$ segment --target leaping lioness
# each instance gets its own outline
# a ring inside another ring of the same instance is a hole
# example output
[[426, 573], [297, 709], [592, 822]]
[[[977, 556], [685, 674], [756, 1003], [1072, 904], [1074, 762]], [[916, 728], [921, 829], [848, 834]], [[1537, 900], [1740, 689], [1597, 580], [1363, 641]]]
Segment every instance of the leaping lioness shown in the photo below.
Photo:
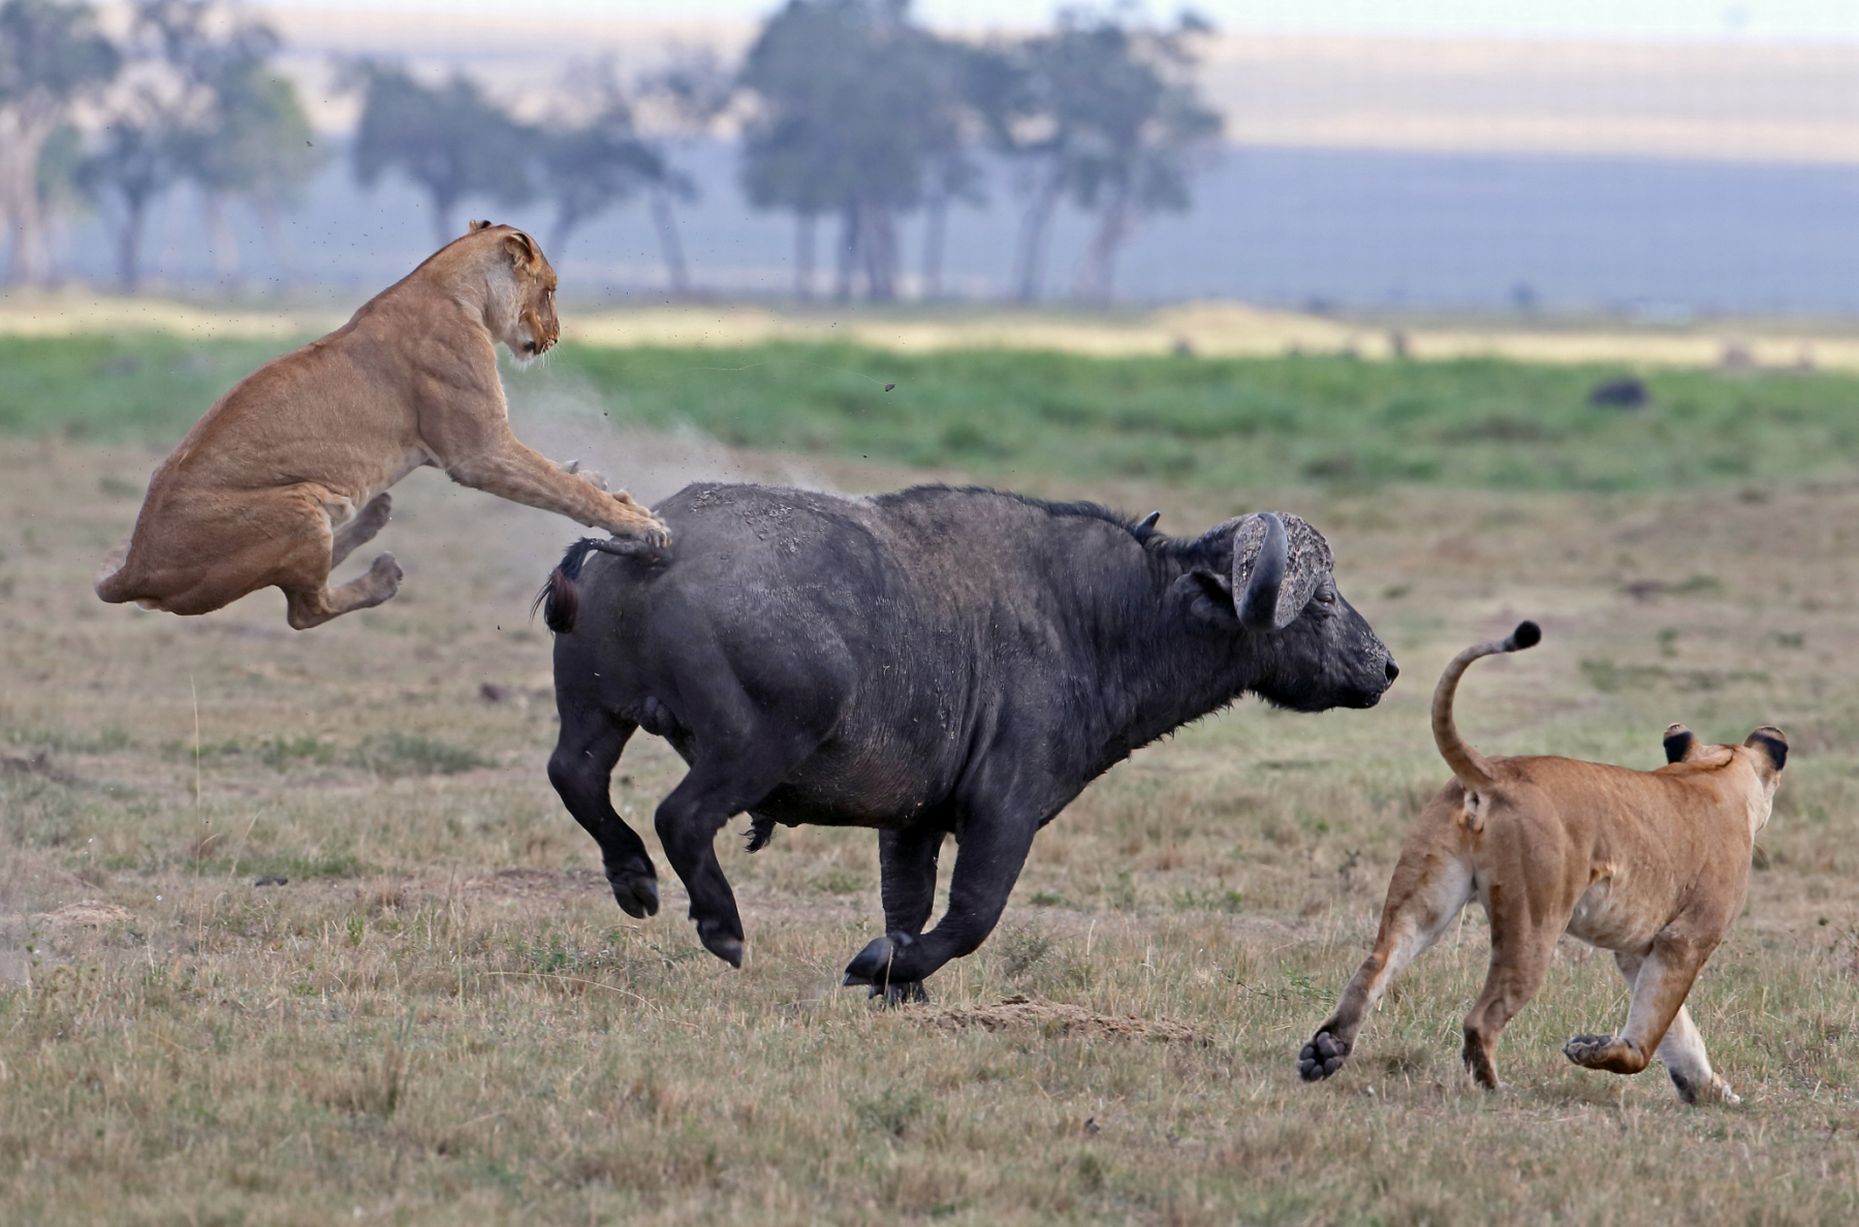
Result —
[[531, 236], [511, 227], [478, 221], [329, 335], [258, 369], [217, 402], [154, 473], [123, 564], [95, 585], [99, 598], [191, 615], [213, 611], [265, 586], [285, 591], [289, 625], [302, 630], [394, 597], [402, 574], [390, 553], [377, 556], [366, 575], [331, 590], [329, 572], [382, 528], [392, 509], [387, 489], [417, 467], [435, 465], [462, 484], [569, 517], [585, 525], [663, 545], [669, 537], [661, 521], [623, 492], [608, 492], [526, 448], [511, 431], [494, 348], [500, 341], [523, 364], [557, 343], [556, 274]]

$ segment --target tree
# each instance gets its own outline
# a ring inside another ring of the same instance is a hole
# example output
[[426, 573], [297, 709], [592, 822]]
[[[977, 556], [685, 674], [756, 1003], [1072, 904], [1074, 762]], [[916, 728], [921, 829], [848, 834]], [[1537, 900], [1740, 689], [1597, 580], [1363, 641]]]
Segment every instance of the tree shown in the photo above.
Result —
[[307, 182], [320, 160], [312, 144], [308, 120], [289, 81], [270, 70], [269, 63], [280, 45], [275, 31], [220, 0], [142, 0], [137, 13], [137, 28], [148, 55], [158, 59], [173, 87], [167, 110], [173, 161], [181, 176], [199, 186], [217, 274], [225, 281], [237, 276], [237, 249], [224, 216], [228, 197], [249, 197], [262, 214], [272, 214]]
[[134, 292], [140, 285], [141, 247], [149, 206], [161, 193], [180, 180], [182, 172], [172, 129], [166, 124], [159, 101], [141, 89], [120, 102], [103, 133], [100, 146], [81, 161], [76, 178], [86, 193], [103, 207], [117, 212], [117, 266], [119, 286], [126, 292]]
[[957, 101], [948, 89], [939, 40], [910, 19], [908, 0], [791, 0], [765, 24], [747, 56], [739, 81], [754, 103], [745, 132], [743, 184], [753, 206], [791, 210], [798, 218], [797, 267], [810, 280], [812, 221], [833, 212], [841, 221], [836, 294], [847, 297], [856, 275], [862, 272], [870, 298], [895, 298], [898, 267], [896, 215], [923, 205], [932, 156], [957, 142]]
[[656, 158], [656, 171], [648, 177], [648, 204], [673, 292], [681, 295], [689, 292], [689, 276], [676, 221], [675, 203], [695, 201], [698, 193], [693, 178], [677, 168], [672, 147], [706, 137], [735, 98], [735, 75], [707, 48], [676, 49], [661, 68], [642, 77], [636, 90], [653, 132], [663, 135], [649, 144]]
[[1190, 204], [1189, 183], [1197, 156], [1218, 137], [1222, 126], [1218, 113], [1205, 105], [1192, 79], [1195, 40], [1210, 29], [1200, 18], [1184, 14], [1171, 28], [1144, 25], [1133, 10], [1063, 10], [1055, 31], [1028, 40], [1017, 49], [1017, 69], [990, 90], [990, 128], [999, 149], [1025, 166], [1028, 203], [1021, 224], [1015, 295], [1023, 302], [1038, 298], [1049, 224], [1058, 204], [1067, 199], [1097, 219], [1073, 288], [1080, 296], [1108, 300], [1113, 292], [1116, 255], [1144, 216], [1159, 211], [1184, 211]]
[[537, 136], [485, 96], [476, 83], [459, 73], [437, 86], [427, 86], [399, 67], [364, 61], [355, 68], [364, 95], [362, 113], [353, 147], [353, 163], [359, 183], [370, 188], [389, 170], [396, 170], [419, 186], [430, 199], [434, 237], [441, 246], [462, 231], [462, 222], [453, 214], [459, 202], [469, 195], [483, 195], [507, 206], [523, 203], [534, 195], [529, 170]]
[[217, 272], [225, 279], [237, 274], [237, 249], [224, 217], [228, 198], [248, 197], [262, 213], [273, 209], [303, 184], [316, 166], [308, 121], [289, 82], [269, 69], [279, 44], [274, 32], [223, 0], [137, 0], [122, 55], [125, 69], [108, 102], [99, 139], [77, 168], [77, 181], [115, 224], [119, 282], [128, 290], [139, 284], [142, 235], [151, 206], [161, 194], [182, 183], [192, 182], [202, 191], [204, 220]]
[[94, 12], [88, 4], [40, 0], [5, 0], [0, 5], [0, 214], [6, 218], [12, 237], [7, 276], [9, 281], [36, 282], [48, 276], [46, 185], [42, 172], [48, 142], [65, 122], [76, 104], [99, 93], [119, 73], [121, 54], [98, 29]]

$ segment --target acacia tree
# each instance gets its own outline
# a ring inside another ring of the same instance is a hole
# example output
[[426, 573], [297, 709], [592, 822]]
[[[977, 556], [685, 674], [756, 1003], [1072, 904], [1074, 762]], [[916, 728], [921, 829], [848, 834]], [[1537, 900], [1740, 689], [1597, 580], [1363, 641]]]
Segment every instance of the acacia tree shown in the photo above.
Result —
[[1144, 217], [1158, 211], [1184, 211], [1190, 204], [1189, 183], [1198, 157], [1220, 135], [1221, 117], [1204, 102], [1193, 79], [1195, 41], [1211, 28], [1199, 18], [1186, 13], [1171, 27], [1148, 26], [1130, 9], [1099, 12], [1081, 8], [1062, 11], [1055, 31], [1026, 40], [1014, 52], [1014, 69], [990, 90], [989, 127], [998, 149], [1022, 164], [1027, 197], [1016, 263], [1016, 298], [1030, 302], [1039, 296], [1049, 225], [1058, 205], [1066, 200], [1095, 217], [1095, 225], [1073, 286], [1079, 295], [1107, 301], [1113, 292], [1116, 255]]
[[734, 74], [707, 48], [675, 49], [662, 67], [641, 77], [636, 91], [655, 137], [647, 140], [656, 160], [654, 172], [647, 179], [647, 200], [672, 291], [687, 294], [691, 284], [676, 218], [676, 204], [694, 201], [698, 194], [694, 179], [676, 165], [678, 149], [711, 134], [718, 119], [730, 108], [736, 92]]
[[427, 86], [397, 66], [363, 62], [353, 69], [363, 91], [363, 106], [351, 157], [360, 185], [371, 188], [386, 172], [397, 171], [417, 185], [429, 198], [435, 241], [442, 246], [463, 230], [454, 210], [465, 196], [485, 196], [505, 205], [521, 204], [534, 196], [529, 169], [536, 135], [497, 105], [470, 78], [458, 73], [436, 86]]
[[225, 205], [230, 197], [249, 197], [263, 214], [272, 214], [304, 185], [320, 160], [311, 144], [309, 123], [290, 82], [268, 67], [280, 44], [274, 31], [223, 0], [141, 0], [137, 25], [150, 54], [158, 57], [175, 87], [167, 110], [172, 121], [172, 155], [181, 176], [198, 186], [217, 275], [228, 281], [238, 274], [237, 246], [226, 220]]
[[956, 103], [939, 68], [938, 40], [910, 19], [908, 0], [791, 0], [765, 24], [745, 61], [740, 81], [753, 103], [745, 134], [743, 182], [752, 205], [788, 209], [798, 217], [797, 265], [811, 263], [811, 220], [830, 211], [840, 220], [837, 296], [849, 296], [855, 275], [862, 272], [870, 298], [895, 298], [899, 268], [896, 216], [923, 204], [931, 156], [955, 144]]
[[88, 4], [41, 0], [5, 0], [0, 5], [0, 215], [4, 215], [12, 236], [6, 279], [18, 282], [39, 282], [49, 275], [47, 188], [64, 177], [46, 178], [46, 147], [80, 101], [96, 95], [116, 77], [122, 61], [119, 51], [98, 29], [94, 10]]
[[543, 196], [556, 204], [556, 218], [546, 246], [558, 262], [564, 257], [571, 237], [586, 222], [637, 195], [648, 180], [661, 171], [655, 151], [636, 135], [631, 103], [611, 58], [571, 68], [558, 112], [537, 135], [537, 185]]
[[143, 233], [152, 203], [169, 189], [189, 181], [202, 192], [202, 215], [217, 274], [228, 279], [237, 274], [237, 247], [226, 222], [225, 203], [233, 197], [249, 198], [264, 214], [302, 185], [317, 164], [307, 121], [291, 84], [269, 68], [279, 43], [273, 31], [222, 0], [139, 0], [133, 9], [124, 56], [125, 72], [109, 100], [100, 137], [78, 168], [77, 179], [116, 228], [118, 279], [127, 290], [139, 284]]
[[182, 163], [160, 99], [145, 87], [138, 87], [119, 100], [97, 146], [79, 165], [77, 179], [84, 192], [107, 212], [115, 213], [117, 277], [123, 291], [134, 292], [140, 285], [141, 249], [149, 208], [156, 198], [182, 179]]

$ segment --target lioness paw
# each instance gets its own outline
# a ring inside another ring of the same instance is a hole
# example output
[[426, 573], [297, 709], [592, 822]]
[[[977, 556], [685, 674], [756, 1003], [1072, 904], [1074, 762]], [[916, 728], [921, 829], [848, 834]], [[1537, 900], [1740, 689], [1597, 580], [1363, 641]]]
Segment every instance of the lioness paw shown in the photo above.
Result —
[[1326, 1030], [1320, 1030], [1300, 1051], [1298, 1058], [1298, 1071], [1301, 1079], [1310, 1082], [1325, 1079], [1334, 1074], [1345, 1063], [1352, 1047], [1349, 1041], [1343, 1040]]

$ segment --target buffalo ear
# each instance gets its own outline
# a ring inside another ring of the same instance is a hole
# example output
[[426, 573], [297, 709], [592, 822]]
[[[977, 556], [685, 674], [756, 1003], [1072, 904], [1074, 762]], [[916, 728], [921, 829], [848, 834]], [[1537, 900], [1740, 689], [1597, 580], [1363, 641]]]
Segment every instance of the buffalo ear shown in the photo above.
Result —
[[533, 240], [526, 234], [520, 231], [515, 231], [504, 238], [505, 246], [514, 266], [519, 269], [533, 269], [540, 260], [540, 254]]
[[1188, 615], [1197, 620], [1221, 627], [1237, 626], [1238, 619], [1230, 582], [1223, 576], [1207, 570], [1192, 570], [1181, 576], [1173, 586], [1177, 598], [1186, 602]]
[[1749, 747], [1764, 752], [1776, 772], [1783, 770], [1788, 754], [1788, 741], [1785, 733], [1775, 726], [1762, 726], [1751, 733], [1744, 744]]
[[1681, 723], [1674, 723], [1666, 729], [1663, 739], [1663, 745], [1668, 765], [1683, 762], [1695, 745], [1697, 740], [1694, 734]]

